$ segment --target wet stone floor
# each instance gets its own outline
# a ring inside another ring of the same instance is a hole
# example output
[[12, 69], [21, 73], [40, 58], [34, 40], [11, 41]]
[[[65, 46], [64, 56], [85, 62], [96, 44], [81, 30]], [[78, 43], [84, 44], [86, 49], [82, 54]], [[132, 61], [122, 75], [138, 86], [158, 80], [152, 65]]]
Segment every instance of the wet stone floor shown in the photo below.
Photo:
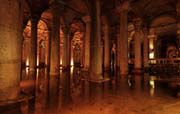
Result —
[[21, 89], [22, 93], [28, 95], [37, 96], [33, 98], [19, 103], [12, 104], [7, 106], [0, 106], [0, 114], [180, 114], [180, 99], [176, 96], [177, 88], [176, 84], [157, 81], [157, 77], [148, 75], [149, 74], [139, 75], [120, 76], [116, 74], [114, 76], [104, 73], [105, 77], [110, 77], [110, 80], [102, 83], [90, 81], [86, 80], [87, 74], [81, 72], [81, 70], [75, 67], [74, 70], [64, 72], [60, 71], [60, 76], [48, 76], [46, 69], [37, 69], [36, 78], [34, 75], [36, 74], [30, 74], [27, 69], [24, 69], [22, 73], [23, 75], [21, 79]]

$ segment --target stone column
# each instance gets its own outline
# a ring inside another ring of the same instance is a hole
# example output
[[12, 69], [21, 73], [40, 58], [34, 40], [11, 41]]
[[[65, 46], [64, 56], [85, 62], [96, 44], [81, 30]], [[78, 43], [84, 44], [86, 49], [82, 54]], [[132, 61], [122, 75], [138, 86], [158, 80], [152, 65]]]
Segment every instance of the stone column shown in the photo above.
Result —
[[143, 35], [142, 37], [143, 33], [142, 32], [142, 20], [139, 18], [134, 20], [135, 31], [134, 38], [135, 52], [134, 67], [134, 72], [137, 73], [141, 73], [142, 71], [142, 52], [141, 54], [142, 50], [141, 47]]
[[62, 69], [69, 69], [70, 71], [70, 37], [68, 35], [69, 29], [66, 25], [62, 30], [63, 30], [64, 36], [63, 53], [64, 51], [63, 57], [62, 64], [64, 68]]
[[148, 44], [148, 29], [146, 28], [143, 29], [144, 34], [143, 37], [144, 35], [143, 42], [143, 65], [145, 70], [147, 70], [148, 66], [148, 48], [149, 50], [148, 46], [149, 42]]
[[91, 33], [91, 21], [90, 16], [86, 16], [84, 17], [83, 18], [84, 23], [85, 21], [86, 27], [85, 33], [84, 48], [85, 48], [84, 55], [84, 70], [88, 71], [89, 70], [90, 62], [90, 39], [91, 35], [90, 37]]
[[60, 73], [60, 44], [59, 46], [60, 40], [59, 36], [60, 32], [59, 34], [60, 28], [60, 22], [59, 7], [57, 5], [53, 4], [52, 9], [53, 20], [51, 21], [53, 21], [52, 26], [52, 31], [50, 44], [51, 42], [50, 49], [50, 75], [59, 75]]
[[31, 22], [31, 32], [30, 47], [29, 62], [29, 67], [30, 71], [35, 71], [36, 70], [37, 62], [37, 26], [39, 19], [40, 18], [36, 15], [32, 15]]
[[178, 44], [178, 49], [179, 47], [178, 51], [178, 55], [179, 54], [178, 56], [180, 57], [180, 0], [177, 0], [176, 8], [177, 16], [177, 37], [179, 41]]
[[13, 101], [19, 98], [20, 92], [20, 84], [21, 66], [21, 61], [22, 41], [22, 32], [23, 34], [22, 26], [23, 28], [22, 21], [23, 23], [22, 16], [23, 12], [22, 11], [22, 1], [18, 0], [11, 0], [9, 1], [5, 0], [1, 0], [0, 3], [1, 4], [0, 11], [1, 18], [0, 19], [0, 45], [0, 92], [0, 102], [3, 103], [3, 101], [13, 100]]
[[91, 49], [90, 52], [91, 59], [90, 62], [90, 78], [93, 80], [98, 80], [103, 79], [102, 74], [102, 51], [101, 34], [101, 11], [100, 0], [94, 0], [95, 5], [92, 8], [91, 14], [92, 24], [91, 40], [90, 43], [91, 41], [90, 48]]
[[128, 74], [128, 23], [127, 16], [129, 7], [129, 3], [130, 2], [126, 1], [121, 5], [123, 6], [118, 7], [118, 10], [120, 14], [120, 37], [118, 38], [119, 48], [121, 49], [118, 49], [119, 56], [118, 59], [119, 57], [120, 67], [120, 73], [121, 75], [125, 75]]
[[116, 64], [116, 68], [118, 72], [120, 69], [120, 57], [119, 59], [120, 55], [120, 34], [117, 34], [117, 42], [115, 50], [116, 48], [116, 60], [115, 58]]
[[109, 47], [110, 49], [109, 42], [110, 44], [109, 35], [109, 26], [106, 24], [104, 27], [104, 63], [105, 71], [108, 71], [110, 67], [110, 50]]
[[148, 41], [149, 45], [148, 43], [149, 47], [149, 59], [154, 59], [155, 57], [155, 41], [156, 37], [154, 29], [150, 29], [149, 32], [148, 39], [149, 37], [149, 43]]

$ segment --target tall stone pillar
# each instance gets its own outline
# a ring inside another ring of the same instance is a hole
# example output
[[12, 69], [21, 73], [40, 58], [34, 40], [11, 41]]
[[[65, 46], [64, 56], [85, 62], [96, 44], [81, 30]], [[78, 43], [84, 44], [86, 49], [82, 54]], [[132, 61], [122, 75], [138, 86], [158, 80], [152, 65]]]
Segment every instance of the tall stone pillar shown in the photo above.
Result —
[[3, 101], [13, 100], [13, 101], [19, 98], [20, 92], [20, 84], [21, 66], [21, 61], [22, 41], [22, 27], [23, 29], [22, 22], [23, 22], [22, 17], [23, 12], [22, 11], [22, 1], [18, 0], [11, 0], [9, 1], [5, 0], [1, 0], [0, 3], [1, 4], [0, 11], [1, 18], [0, 19], [0, 45], [0, 92], [0, 100], [1, 104]]
[[40, 18], [36, 15], [32, 15], [31, 22], [31, 33], [30, 46], [30, 50], [29, 61], [29, 65], [30, 71], [35, 71], [36, 70], [37, 62], [37, 26], [39, 19]]
[[60, 33], [60, 19], [59, 10], [59, 6], [55, 4], [53, 4], [52, 9], [53, 21], [52, 26], [52, 30], [50, 42], [51, 43], [50, 46], [50, 75], [59, 75], [60, 73], [60, 47], [59, 43], [60, 45], [60, 40], [59, 35], [60, 37], [59, 33], [60, 35], [59, 31]]
[[64, 68], [65, 69], [69, 69], [70, 71], [70, 37], [68, 36], [69, 30], [70, 29], [66, 26], [64, 26], [63, 29], [64, 37], [63, 52], [64, 52], [63, 57], [62, 64]]
[[117, 46], [121, 49], [117, 49], [120, 51], [118, 51], [120, 66], [120, 74], [123, 75], [127, 75], [128, 73], [128, 22], [127, 17], [129, 6], [129, 1], [125, 1], [122, 5], [123, 6], [118, 7], [118, 10], [120, 14], [120, 37], [118, 38], [118, 42], [119, 46]]
[[86, 16], [84, 17], [83, 18], [84, 23], [85, 21], [86, 27], [85, 33], [84, 48], [85, 48], [84, 55], [84, 70], [88, 71], [89, 70], [90, 62], [90, 39], [91, 35], [90, 37], [91, 33], [91, 21], [90, 16]]
[[104, 63], [105, 71], [109, 70], [110, 66], [110, 48], [109, 43], [110, 45], [109, 34], [109, 26], [106, 24], [103, 29], [104, 29]]
[[119, 70], [120, 70], [120, 57], [119, 59], [120, 55], [120, 34], [117, 34], [117, 42], [115, 50], [116, 48], [116, 60], [115, 58], [116, 62], [116, 69]]
[[177, 37], [179, 41], [178, 44], [178, 46], [179, 50], [178, 48], [179, 58], [180, 56], [180, 0], [177, 0], [176, 13], [177, 11]]
[[155, 43], [156, 39], [155, 30], [154, 29], [150, 29], [149, 32], [149, 36], [148, 34], [149, 43], [148, 41], [149, 45], [149, 59], [154, 59], [155, 57]]
[[149, 44], [148, 41], [148, 30], [149, 29], [145, 28], [143, 30], [144, 35], [142, 36], [144, 36], [143, 41], [143, 65], [145, 70], [147, 70], [148, 66], [148, 49], [149, 51], [148, 44]]
[[101, 34], [101, 11], [100, 0], [95, 0], [92, 2], [96, 4], [94, 5], [93, 5], [91, 13], [92, 25], [91, 39], [90, 42], [91, 42], [90, 47], [90, 54], [91, 58], [90, 63], [90, 78], [93, 80], [98, 80], [103, 79], [102, 74], [102, 51]]
[[141, 45], [142, 44], [142, 40], [143, 36], [141, 35], [143, 35], [142, 28], [142, 20], [139, 18], [134, 20], [135, 30], [134, 38], [135, 52], [134, 67], [134, 72], [137, 73], [141, 73], [142, 71], [142, 52], [141, 54], [142, 50]]

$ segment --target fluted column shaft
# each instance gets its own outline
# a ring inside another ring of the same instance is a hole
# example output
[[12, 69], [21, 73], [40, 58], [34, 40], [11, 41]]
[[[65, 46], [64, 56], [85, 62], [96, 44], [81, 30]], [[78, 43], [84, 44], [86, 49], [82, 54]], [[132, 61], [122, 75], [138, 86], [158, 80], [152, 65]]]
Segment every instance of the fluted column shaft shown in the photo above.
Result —
[[59, 9], [54, 6], [52, 10], [53, 18], [52, 32], [51, 37], [50, 44], [51, 42], [50, 49], [50, 75], [58, 75], [60, 71], [59, 72], [60, 68], [60, 40], [59, 36], [60, 32], [59, 34], [60, 28], [60, 16], [58, 10]]
[[83, 19], [86, 25], [85, 35], [85, 39], [84, 42], [85, 40], [84, 45], [85, 50], [84, 53], [84, 59], [85, 57], [84, 62], [84, 66], [85, 70], [89, 71], [87, 70], [89, 70], [90, 62], [90, 39], [91, 35], [90, 37], [91, 33], [91, 21], [90, 16], [87, 16], [83, 17]]
[[90, 78], [95, 80], [102, 79], [102, 53], [101, 36], [101, 13], [100, 0], [94, 0], [95, 4], [92, 9], [92, 16], [91, 14], [92, 22], [91, 43], [90, 47], [91, 49], [90, 54], [91, 58], [90, 65], [90, 71], [91, 73]]
[[0, 19], [0, 56], [0, 102], [2, 101], [15, 100], [19, 98], [20, 92], [20, 84], [21, 66], [21, 61], [22, 41], [22, 21], [23, 23], [22, 16], [22, 1], [18, 0], [11, 0], [9, 1], [5, 0], [1, 0], [0, 3], [1, 4], [0, 11], [1, 18]]

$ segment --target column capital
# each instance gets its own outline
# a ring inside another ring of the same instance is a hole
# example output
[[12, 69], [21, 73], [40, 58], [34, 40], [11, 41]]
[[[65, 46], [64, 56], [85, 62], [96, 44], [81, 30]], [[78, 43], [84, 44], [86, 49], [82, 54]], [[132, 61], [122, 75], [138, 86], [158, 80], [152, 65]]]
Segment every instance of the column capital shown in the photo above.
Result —
[[31, 19], [29, 19], [33, 22], [38, 22], [40, 18], [40, 16], [36, 14], [31, 14]]
[[177, 21], [180, 22], [180, 0], [177, 0], [176, 7], [177, 17]]
[[147, 27], [143, 27], [142, 29], [144, 33], [148, 34], [149, 28]]
[[135, 27], [135, 31], [140, 31], [142, 28], [142, 19], [140, 18], [135, 18], [137, 19], [133, 19], [134, 27]]
[[126, 0], [125, 1], [121, 3], [122, 4], [116, 7], [118, 8], [116, 8], [119, 13], [124, 12], [128, 12], [130, 8], [130, 1]]
[[53, 14], [54, 12], [57, 16], [59, 13], [59, 16], [64, 9], [64, 6], [58, 2], [56, 1], [55, 1], [51, 3], [50, 8]]
[[65, 26], [61, 26], [61, 28], [64, 34], [68, 34], [69, 30], [69, 26], [63, 25]]
[[88, 14], [87, 16], [82, 17], [82, 20], [86, 23], [87, 23], [91, 22], [91, 18]]

